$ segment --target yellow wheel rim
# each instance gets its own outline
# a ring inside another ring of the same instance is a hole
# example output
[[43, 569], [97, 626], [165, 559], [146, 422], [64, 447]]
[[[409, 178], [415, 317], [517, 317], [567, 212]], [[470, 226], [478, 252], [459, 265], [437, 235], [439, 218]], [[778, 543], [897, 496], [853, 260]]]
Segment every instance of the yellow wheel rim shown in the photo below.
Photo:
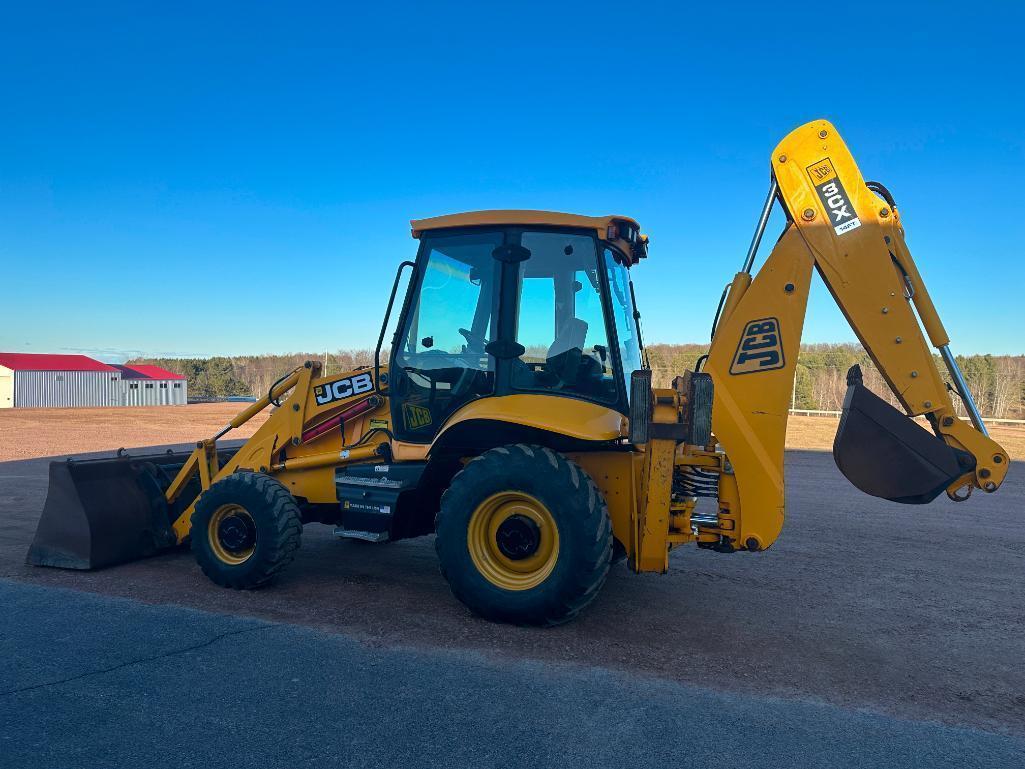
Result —
[[256, 524], [250, 513], [242, 506], [235, 504], [225, 504], [214, 511], [207, 528], [208, 541], [215, 556], [224, 563], [231, 565], [240, 565], [249, 559], [255, 551], [256, 543]]
[[527, 590], [538, 586], [552, 573], [559, 556], [559, 535], [555, 520], [548, 508], [533, 496], [517, 491], [504, 491], [495, 494], [483, 501], [472, 513], [467, 531], [467, 543], [470, 555], [478, 571], [492, 584], [503, 589], [516, 591]]

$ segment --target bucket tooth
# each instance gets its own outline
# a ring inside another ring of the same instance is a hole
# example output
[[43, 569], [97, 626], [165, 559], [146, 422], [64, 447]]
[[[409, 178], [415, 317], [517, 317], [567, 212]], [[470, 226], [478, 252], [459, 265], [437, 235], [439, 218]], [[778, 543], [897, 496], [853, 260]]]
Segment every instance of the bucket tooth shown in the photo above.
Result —
[[847, 373], [848, 386], [839, 427], [834, 441], [833, 456], [838, 468], [852, 484], [867, 494], [906, 504], [926, 504], [934, 499], [974, 465], [971, 455], [955, 449], [862, 385], [861, 367], [855, 366]]

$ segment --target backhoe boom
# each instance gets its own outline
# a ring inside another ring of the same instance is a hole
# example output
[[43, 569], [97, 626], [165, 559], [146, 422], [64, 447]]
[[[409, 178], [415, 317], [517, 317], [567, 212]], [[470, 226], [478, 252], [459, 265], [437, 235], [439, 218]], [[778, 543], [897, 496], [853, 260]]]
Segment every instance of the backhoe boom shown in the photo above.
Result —
[[[854, 484], [868, 493], [903, 502], [927, 502], [945, 490], [953, 499], [963, 499], [972, 488], [995, 492], [1007, 472], [1008, 456], [989, 436], [948, 347], [950, 341], [906, 243], [894, 200], [881, 185], [865, 182], [844, 142], [830, 123], [819, 120], [796, 129], [773, 152], [771, 189], [743, 269], [735, 276], [720, 314], [705, 369], [716, 384], [712, 427], [733, 471], [720, 476], [720, 519], [730, 520], [734, 529], [719, 532], [736, 548], [765, 549], [779, 536], [784, 516], [783, 455], [785, 433], [813, 266], [820, 276], [906, 414], [901, 414], [862, 386], [858, 370], [850, 372], [844, 414], [833, 452], [840, 468]], [[771, 205], [778, 199], [788, 216], [787, 227], [756, 277], [750, 273]], [[946, 363], [973, 425], [959, 419], [921, 327]], [[931, 431], [906, 418], [924, 415]], [[682, 451], [678, 463], [689, 465], [688, 450]]]

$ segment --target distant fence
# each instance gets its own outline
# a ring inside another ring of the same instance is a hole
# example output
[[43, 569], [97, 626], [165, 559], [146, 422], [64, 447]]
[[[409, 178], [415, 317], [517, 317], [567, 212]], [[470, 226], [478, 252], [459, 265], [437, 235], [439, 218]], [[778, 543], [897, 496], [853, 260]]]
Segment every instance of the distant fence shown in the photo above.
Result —
[[[839, 417], [842, 412], [833, 410], [793, 409], [789, 409], [789, 413], [793, 415], [804, 416]], [[1025, 426], [1025, 419], [1012, 419], [984, 417], [985, 424], [998, 424], [1012, 426]], [[967, 417], [961, 417], [962, 421], [968, 421]]]

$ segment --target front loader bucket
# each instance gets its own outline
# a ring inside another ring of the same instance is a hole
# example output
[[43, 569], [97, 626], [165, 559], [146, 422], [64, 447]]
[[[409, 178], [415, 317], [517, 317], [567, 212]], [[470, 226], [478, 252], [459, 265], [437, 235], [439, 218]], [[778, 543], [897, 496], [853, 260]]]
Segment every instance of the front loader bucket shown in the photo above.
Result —
[[959, 477], [974, 467], [971, 455], [953, 448], [929, 431], [863, 386], [860, 367], [855, 366], [847, 373], [848, 388], [843, 406], [843, 412], [833, 448], [834, 459], [839, 469], [852, 484], [867, 494], [905, 504], [924, 504], [932, 501]]
[[49, 487], [41, 518], [26, 560], [27, 564], [72, 569], [96, 569], [154, 555], [175, 546], [176, 538], [171, 527], [175, 515], [198, 494], [198, 481], [193, 480], [182, 495], [183, 502], [170, 509], [164, 498], [164, 491], [188, 458], [190, 453], [170, 453], [133, 457], [120, 452], [117, 458], [52, 462], [50, 466]]

